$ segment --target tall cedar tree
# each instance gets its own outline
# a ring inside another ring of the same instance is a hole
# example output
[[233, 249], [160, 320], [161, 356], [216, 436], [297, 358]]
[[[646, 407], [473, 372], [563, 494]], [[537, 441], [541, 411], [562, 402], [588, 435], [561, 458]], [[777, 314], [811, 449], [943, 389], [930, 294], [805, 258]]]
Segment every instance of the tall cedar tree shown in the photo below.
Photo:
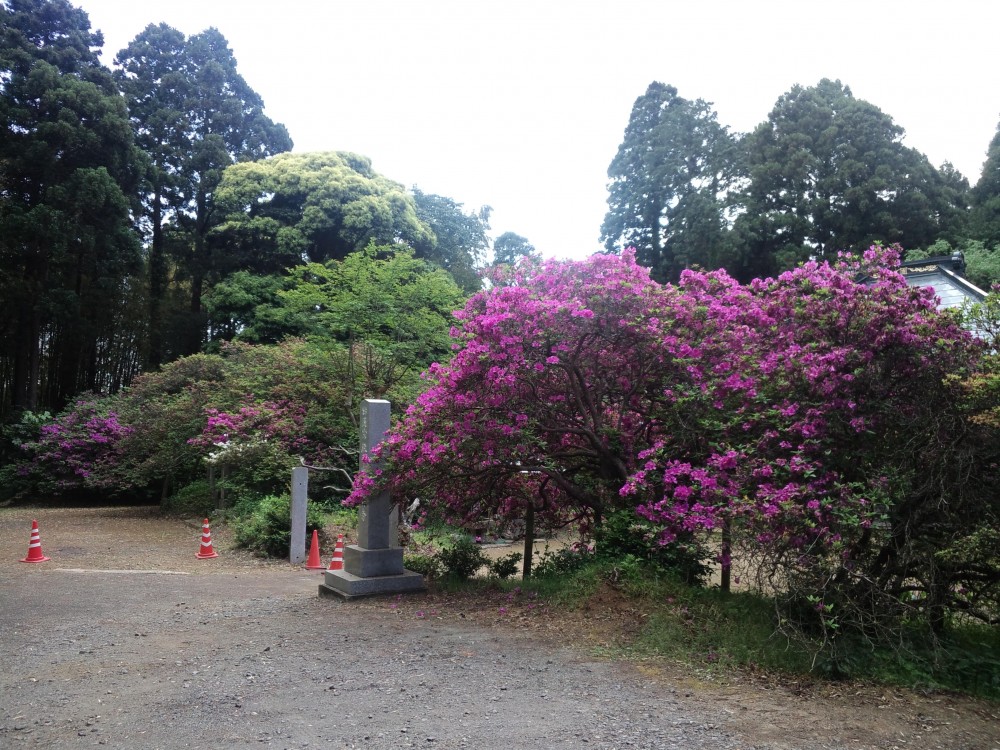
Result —
[[990, 143], [982, 174], [973, 191], [972, 234], [995, 253], [1000, 247], [1000, 125]]
[[135, 286], [128, 279], [140, 266], [139, 246], [132, 228], [130, 198], [136, 194], [141, 173], [141, 155], [133, 141], [126, 110], [109, 71], [97, 60], [103, 36], [91, 31], [88, 16], [65, 0], [3, 0], [0, 4], [0, 164], [0, 335], [0, 412], [62, 407], [80, 389], [114, 389], [135, 373], [133, 332], [126, 331], [124, 298]]
[[[264, 115], [264, 102], [237, 71], [237, 62], [223, 35], [214, 27], [185, 39], [181, 33], [164, 24], [149, 26], [116, 57], [122, 89], [125, 93], [137, 137], [150, 154], [153, 165], [146, 186], [146, 209], [151, 229], [150, 268], [150, 310], [156, 330], [152, 331], [148, 367], [178, 354], [197, 352], [202, 347], [206, 326], [201, 300], [207, 283], [211, 283], [220, 264], [207, 237], [218, 220], [212, 197], [226, 167], [236, 162], [251, 161], [291, 150], [292, 142], [286, 128]], [[163, 230], [168, 225], [176, 231], [172, 249], [178, 272], [189, 284], [189, 310], [180, 339], [169, 348], [164, 340], [161, 307], [165, 289], [167, 245]]]
[[734, 185], [737, 174], [735, 141], [724, 126], [720, 125], [710, 104], [702, 100], [689, 101], [679, 96], [675, 87], [655, 82], [635, 102], [622, 144], [609, 168], [609, 210], [602, 226], [601, 238], [609, 252], [616, 253], [628, 247], [635, 247], [638, 261], [652, 270], [655, 279], [675, 282], [683, 269], [695, 265], [717, 269], [725, 262], [728, 238], [725, 197]]
[[864, 248], [877, 241], [912, 247], [926, 246], [943, 236], [952, 236], [963, 219], [966, 197], [961, 180], [937, 171], [923, 154], [902, 144], [904, 130], [876, 106], [854, 97], [850, 89], [838, 82], [825, 79], [813, 87], [796, 86], [779, 98], [768, 119], [742, 140], [750, 178], [741, 196], [741, 214], [736, 224], [740, 262], [728, 270], [743, 278], [769, 275], [811, 257], [833, 258], [839, 250]]

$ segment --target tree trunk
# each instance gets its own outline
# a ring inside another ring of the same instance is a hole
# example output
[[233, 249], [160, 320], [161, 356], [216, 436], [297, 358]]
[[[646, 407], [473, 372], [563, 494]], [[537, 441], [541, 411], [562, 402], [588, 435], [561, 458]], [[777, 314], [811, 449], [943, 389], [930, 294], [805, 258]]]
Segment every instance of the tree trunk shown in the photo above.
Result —
[[144, 365], [146, 370], [156, 369], [164, 360], [163, 343], [162, 301], [166, 284], [166, 264], [162, 220], [162, 187], [155, 185], [151, 214], [152, 230], [152, 241], [149, 257], [149, 296], [148, 309], [149, 321], [148, 346]]
[[721, 555], [722, 560], [721, 567], [721, 578], [720, 587], [723, 592], [730, 592], [731, 588], [731, 562], [732, 540], [732, 532], [731, 519], [727, 518], [723, 521], [722, 532]]
[[164, 476], [161, 487], [160, 506], [161, 510], [165, 508], [169, 495], [170, 480], [169, 476]]
[[525, 534], [523, 551], [522, 579], [529, 579], [531, 573], [535, 532], [534, 513], [534, 502], [529, 502], [526, 512], [525, 519]]
[[39, 348], [39, 318], [37, 310], [32, 309], [31, 303], [23, 303], [20, 308], [16, 328], [15, 337], [12, 394], [12, 405], [15, 412], [34, 410], [37, 405], [37, 388]]
[[210, 265], [206, 235], [208, 227], [207, 195], [199, 191], [197, 199], [197, 210], [193, 237], [194, 247], [193, 258], [190, 270], [191, 276], [190, 318], [185, 345], [185, 354], [195, 354], [201, 351], [204, 340], [204, 332], [202, 302], [205, 281]]

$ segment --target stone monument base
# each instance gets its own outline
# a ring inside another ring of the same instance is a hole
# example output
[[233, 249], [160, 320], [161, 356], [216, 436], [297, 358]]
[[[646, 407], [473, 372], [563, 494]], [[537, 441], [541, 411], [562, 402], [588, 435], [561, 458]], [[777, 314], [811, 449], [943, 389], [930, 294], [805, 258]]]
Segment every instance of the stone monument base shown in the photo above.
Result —
[[363, 597], [402, 593], [413, 593], [425, 591], [426, 587], [423, 576], [418, 573], [404, 569], [400, 574], [360, 577], [344, 570], [326, 571], [323, 582], [318, 588], [320, 597], [335, 597], [347, 600]]

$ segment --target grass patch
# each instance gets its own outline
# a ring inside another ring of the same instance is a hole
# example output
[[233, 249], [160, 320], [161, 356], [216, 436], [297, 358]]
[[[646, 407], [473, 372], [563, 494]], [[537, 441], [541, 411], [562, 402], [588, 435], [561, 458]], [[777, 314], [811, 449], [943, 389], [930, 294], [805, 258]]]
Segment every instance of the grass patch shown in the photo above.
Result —
[[[446, 564], [436, 568], [438, 590], [452, 594], [516, 593], [512, 602], [542, 602], [552, 610], [601, 611], [601, 627], [613, 626], [615, 610], [629, 613], [618, 621], [629, 631], [614, 644], [601, 647], [607, 654], [666, 658], [709, 673], [736, 669], [823, 679], [853, 679], [925, 690], [948, 690], [1000, 701], [1000, 628], [965, 622], [952, 622], [944, 634], [936, 636], [914, 630], [892, 644], [875, 644], [860, 638], [841, 637], [832, 649], [821, 642], [787, 637], [777, 629], [776, 603], [771, 598], [749, 592], [725, 593], [718, 589], [693, 586], [684, 581], [685, 570], [669, 570], [642, 556], [626, 553], [612, 560], [590, 552], [567, 548], [537, 556], [532, 578], [504, 580], [448, 576]], [[446, 526], [413, 533], [431, 564], [459, 553], [469, 537]]]
[[[935, 636], [919, 631], [904, 632], [901, 640], [892, 647], [863, 643], [841, 644], [840, 651], [844, 655], [836, 666], [848, 676], [860, 676], [884, 683], [927, 690], [949, 690], [994, 700], [1000, 700], [1000, 630], [977, 622], [952, 622], [941, 635]], [[820, 663], [821, 670], [828, 665]]]
[[[977, 624], [953, 622], [944, 635], [935, 638], [920, 632], [907, 633], [905, 639], [892, 644], [875, 644], [861, 639], [842, 639], [831, 653], [822, 648], [823, 643], [789, 639], [777, 631], [774, 601], [758, 594], [689, 586], [670, 573], [627, 557], [612, 565], [596, 562], [571, 571], [502, 585], [507, 589], [519, 584], [553, 606], [574, 609], [591, 608], [609, 586], [628, 608], [642, 613], [642, 626], [621, 650], [630, 655], [664, 657], [699, 669], [716, 670], [744, 669], [832, 679], [857, 679], [918, 689], [948, 690], [1000, 701], [1000, 629]], [[622, 606], [621, 600], [609, 600], [609, 606]]]

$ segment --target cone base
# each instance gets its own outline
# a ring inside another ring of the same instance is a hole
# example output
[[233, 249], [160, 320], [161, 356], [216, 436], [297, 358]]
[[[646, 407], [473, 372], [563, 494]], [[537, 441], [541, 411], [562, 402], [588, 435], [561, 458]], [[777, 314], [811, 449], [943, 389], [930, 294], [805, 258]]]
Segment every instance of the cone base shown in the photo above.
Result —
[[306, 565], [305, 568], [307, 570], [325, 570], [324, 566], [322, 565]]
[[27, 557], [18, 561], [26, 563], [37, 563], [49, 561], [52, 559], [48, 557], [42, 556], [41, 557], [33, 558]]
[[199, 559], [209, 559], [218, 557], [218, 554], [213, 551], [210, 553], [196, 553], [195, 557]]

